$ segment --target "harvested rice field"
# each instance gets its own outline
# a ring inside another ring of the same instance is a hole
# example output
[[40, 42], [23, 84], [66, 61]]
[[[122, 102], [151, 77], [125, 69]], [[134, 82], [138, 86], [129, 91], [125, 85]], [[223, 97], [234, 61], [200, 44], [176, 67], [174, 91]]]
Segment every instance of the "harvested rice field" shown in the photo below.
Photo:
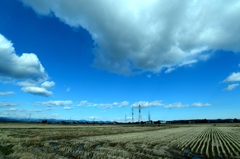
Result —
[[216, 126], [212, 124], [198, 125], [199, 124], [191, 125], [162, 125], [158, 126], [118, 125], [85, 125], [67, 125], [35, 124], [0, 124], [0, 158], [13, 159], [71, 159], [116, 159], [135, 159], [182, 158], [192, 158], [196, 159], [201, 158], [240, 158], [240, 124], [217, 124]]

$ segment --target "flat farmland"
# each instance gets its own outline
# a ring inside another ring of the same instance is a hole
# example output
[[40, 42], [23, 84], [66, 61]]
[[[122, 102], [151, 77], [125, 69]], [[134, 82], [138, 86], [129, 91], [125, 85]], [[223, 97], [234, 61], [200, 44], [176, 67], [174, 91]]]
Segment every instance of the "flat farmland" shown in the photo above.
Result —
[[64, 125], [40, 124], [14, 124], [0, 124], [0, 158], [13, 159], [71, 159], [88, 159], [92, 158], [99, 159], [112, 158], [123, 159], [127, 158], [132, 159], [176, 158], [240, 158], [240, 124], [218, 124], [215, 126], [212, 124], [199, 125], [201, 124], [191, 125], [162, 125], [158, 126], [146, 125], [142, 126], [134, 125]]

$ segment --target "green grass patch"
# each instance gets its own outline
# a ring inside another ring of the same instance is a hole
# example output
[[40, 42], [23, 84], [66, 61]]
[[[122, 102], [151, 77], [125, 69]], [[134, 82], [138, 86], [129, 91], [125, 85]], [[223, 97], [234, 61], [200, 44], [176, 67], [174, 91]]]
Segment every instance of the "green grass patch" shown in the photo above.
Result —
[[14, 146], [10, 145], [6, 146], [1, 146], [0, 144], [0, 152], [4, 155], [8, 155], [12, 153], [13, 153], [12, 147]]

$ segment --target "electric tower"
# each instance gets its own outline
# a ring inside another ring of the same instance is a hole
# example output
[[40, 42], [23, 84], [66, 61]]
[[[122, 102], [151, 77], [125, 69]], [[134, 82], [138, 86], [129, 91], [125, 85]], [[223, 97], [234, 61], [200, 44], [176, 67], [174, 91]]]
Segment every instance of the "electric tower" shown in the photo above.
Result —
[[139, 123], [140, 123], [142, 119], [141, 118], [141, 105], [139, 103], [139, 118], [138, 116]]

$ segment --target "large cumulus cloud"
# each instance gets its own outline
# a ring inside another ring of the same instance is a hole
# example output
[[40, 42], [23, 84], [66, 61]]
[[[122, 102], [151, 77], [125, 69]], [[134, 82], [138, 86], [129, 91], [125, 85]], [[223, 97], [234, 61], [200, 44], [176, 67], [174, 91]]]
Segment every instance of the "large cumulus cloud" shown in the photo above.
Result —
[[172, 0], [123, 0], [119, 1], [111, 0], [87, 0], [70, 1], [62, 0], [55, 1], [43, 0], [21, 0], [24, 4], [33, 8], [37, 13], [45, 15], [53, 14], [65, 23], [73, 27], [82, 27], [88, 30], [96, 44], [94, 65], [117, 73], [128, 74], [137, 73], [146, 71], [159, 72], [169, 70], [175, 70], [176, 68], [198, 62], [200, 60], [205, 60], [209, 58], [211, 52], [217, 50], [228, 50], [238, 52], [240, 48], [239, 42], [240, 36], [235, 36], [239, 33], [240, 23], [240, 2], [235, 0], [229, 1], [220, 0], [202, 1], [190, 1], [184, 0], [180, 1]]
[[13, 80], [21, 81], [16, 83], [24, 88], [21, 89], [25, 92], [37, 95], [49, 96], [53, 93], [45, 88], [48, 88], [54, 86], [54, 82], [52, 81], [46, 81], [48, 80], [48, 76], [44, 68], [41, 63], [36, 54], [32, 53], [24, 53], [20, 56], [17, 55], [13, 46], [12, 42], [10, 41], [1, 34], [0, 35], [0, 79], [9, 81]]
[[41, 63], [35, 54], [31, 53], [24, 53], [20, 56], [18, 56], [15, 52], [15, 50], [12, 43], [2, 35], [0, 33], [0, 76], [4, 77], [8, 77], [20, 79], [26, 79], [30, 78], [34, 80], [43, 79], [45, 79], [47, 76]]

